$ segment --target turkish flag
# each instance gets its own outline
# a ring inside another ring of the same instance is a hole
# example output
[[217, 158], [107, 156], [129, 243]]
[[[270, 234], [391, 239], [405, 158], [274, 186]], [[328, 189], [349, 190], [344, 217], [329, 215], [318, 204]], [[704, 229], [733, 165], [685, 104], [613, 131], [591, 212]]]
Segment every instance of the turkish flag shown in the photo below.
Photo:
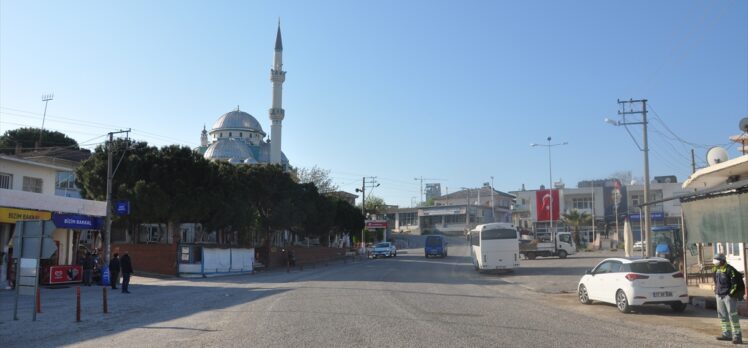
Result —
[[559, 197], [559, 190], [537, 190], [536, 195], [537, 221], [548, 221], [552, 218], [554, 221], [559, 220], [560, 216], [559, 211], [560, 202]]

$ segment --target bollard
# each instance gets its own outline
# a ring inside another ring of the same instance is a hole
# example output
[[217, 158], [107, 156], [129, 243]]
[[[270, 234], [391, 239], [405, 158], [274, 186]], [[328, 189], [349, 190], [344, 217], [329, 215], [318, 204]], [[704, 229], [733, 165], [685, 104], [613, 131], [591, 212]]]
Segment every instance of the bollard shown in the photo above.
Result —
[[103, 288], [102, 286], [103, 292], [103, 313], [108, 313], [108, 309], [107, 292], [107, 288], [105, 285]]
[[76, 322], [80, 322], [81, 321], [80, 317], [81, 317], [80, 295], [80, 287], [77, 287], [76, 290]]
[[40, 292], [40, 288], [37, 287], [36, 296], [36, 313], [41, 313], [41, 305]]

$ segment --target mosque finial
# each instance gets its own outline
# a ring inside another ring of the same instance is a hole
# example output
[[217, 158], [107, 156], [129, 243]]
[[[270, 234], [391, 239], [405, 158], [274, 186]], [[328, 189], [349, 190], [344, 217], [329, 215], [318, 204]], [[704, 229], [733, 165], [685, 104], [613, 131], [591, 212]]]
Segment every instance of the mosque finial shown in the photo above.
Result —
[[240, 111], [239, 105], [237, 105], [236, 111]]

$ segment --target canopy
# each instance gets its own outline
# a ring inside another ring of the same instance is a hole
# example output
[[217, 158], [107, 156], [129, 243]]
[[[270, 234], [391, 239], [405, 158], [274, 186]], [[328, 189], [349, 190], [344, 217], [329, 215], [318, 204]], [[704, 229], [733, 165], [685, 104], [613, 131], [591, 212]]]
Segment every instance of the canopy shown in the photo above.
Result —
[[687, 199], [682, 199], [682, 207], [687, 233], [687, 240], [691, 243], [721, 242], [738, 243], [748, 241], [748, 185], [737, 188], [733, 188], [724, 192]]

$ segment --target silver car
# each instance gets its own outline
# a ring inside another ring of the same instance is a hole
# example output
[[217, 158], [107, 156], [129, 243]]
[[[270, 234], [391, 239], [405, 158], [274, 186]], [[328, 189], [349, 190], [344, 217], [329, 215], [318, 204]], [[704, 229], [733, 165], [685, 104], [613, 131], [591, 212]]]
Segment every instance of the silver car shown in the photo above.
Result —
[[397, 251], [395, 245], [389, 242], [382, 242], [376, 244], [372, 250], [370, 256], [373, 258], [377, 258], [381, 256], [388, 257], [397, 257]]

